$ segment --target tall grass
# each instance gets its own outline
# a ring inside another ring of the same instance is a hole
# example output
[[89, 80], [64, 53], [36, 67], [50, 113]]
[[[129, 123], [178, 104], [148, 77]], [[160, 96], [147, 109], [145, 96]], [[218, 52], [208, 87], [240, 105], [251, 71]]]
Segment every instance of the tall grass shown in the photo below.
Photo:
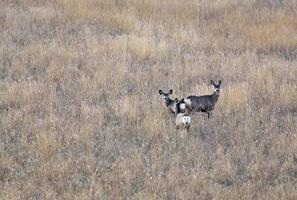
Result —
[[[297, 122], [296, 13], [297, 5], [291, 0], [266, 0], [244, 1], [234, 0], [212, 1], [200, 0], [174, 1], [164, 0], [136, 1], [70, 0], [45, 1], [25, 0], [23, 1], [0, 1], [0, 182], [0, 195], [2, 199], [296, 199], [297, 157], [296, 126]], [[217, 81], [222, 79], [222, 89], [217, 105], [210, 120], [202, 112], [192, 116], [192, 125], [190, 134], [186, 136], [174, 129], [174, 118], [162, 104], [158, 89], [174, 89], [173, 97], [182, 98], [192, 94], [199, 95], [212, 93], [209, 83], [211, 79]]]

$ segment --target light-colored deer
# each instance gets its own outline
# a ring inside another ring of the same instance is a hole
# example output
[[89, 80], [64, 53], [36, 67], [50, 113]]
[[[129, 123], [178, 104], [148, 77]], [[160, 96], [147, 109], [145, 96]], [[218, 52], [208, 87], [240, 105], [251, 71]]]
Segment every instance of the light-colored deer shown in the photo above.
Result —
[[178, 101], [178, 99], [175, 99], [175, 108], [176, 120], [175, 118], [176, 127], [177, 131], [179, 129], [186, 129], [187, 133], [189, 131], [191, 122], [191, 118], [188, 113], [186, 109], [186, 104], [182, 101]]

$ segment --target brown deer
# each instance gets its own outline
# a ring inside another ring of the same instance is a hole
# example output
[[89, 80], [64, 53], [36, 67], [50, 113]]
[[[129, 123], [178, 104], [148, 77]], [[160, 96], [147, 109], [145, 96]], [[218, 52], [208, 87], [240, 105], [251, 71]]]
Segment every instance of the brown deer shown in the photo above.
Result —
[[176, 97], [173, 101], [170, 97], [170, 96], [173, 92], [172, 88], [171, 90], [170, 88], [169, 92], [164, 92], [163, 90], [159, 90], [159, 94], [163, 97], [163, 104], [167, 107], [170, 112], [175, 114], [180, 113], [185, 113], [186, 111], [186, 104], [183, 98], [180, 102]]
[[173, 92], [172, 88], [171, 90], [170, 88], [169, 92], [164, 92], [164, 91], [160, 89], [159, 92], [159, 93], [163, 98], [163, 104], [167, 107], [170, 112], [175, 113], [175, 108], [176, 108], [175, 104], [175, 100], [172, 100], [170, 97], [170, 96]]

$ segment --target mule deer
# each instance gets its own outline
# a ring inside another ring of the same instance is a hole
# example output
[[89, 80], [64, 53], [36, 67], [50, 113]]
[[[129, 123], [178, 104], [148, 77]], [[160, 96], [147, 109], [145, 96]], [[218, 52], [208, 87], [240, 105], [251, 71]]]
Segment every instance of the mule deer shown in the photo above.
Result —
[[187, 106], [187, 109], [189, 109], [189, 111], [200, 112], [205, 112], [208, 114], [208, 118], [210, 118], [210, 114], [213, 109], [214, 111], [214, 109], [219, 97], [220, 91], [221, 79], [218, 84], [215, 84], [213, 80], [210, 81], [210, 82], [214, 89], [213, 94], [209, 95], [199, 96], [190, 96], [185, 99], [184, 100]]
[[189, 112], [185, 112], [184, 108], [186, 107], [185, 103], [183, 101], [179, 101], [176, 99], [175, 98], [175, 103], [176, 109], [175, 107], [176, 115], [176, 119], [175, 121], [176, 125], [176, 129], [186, 129], [188, 133], [190, 126], [191, 122], [191, 118], [188, 113]]
[[169, 111], [175, 114], [180, 113], [184, 113], [186, 110], [186, 103], [185, 103], [183, 98], [182, 101], [178, 101], [178, 100], [176, 97], [173, 101], [170, 97], [170, 96], [173, 92], [172, 88], [171, 90], [170, 88], [169, 92], [165, 92], [161, 90], [159, 90], [159, 94], [163, 97], [164, 101], [163, 100], [164, 105], [168, 108]]
[[164, 92], [164, 91], [160, 89], [159, 92], [159, 93], [163, 98], [164, 99], [163, 102], [166, 107], [167, 107], [170, 112], [175, 113], [176, 106], [175, 105], [175, 100], [172, 100], [170, 97], [170, 96], [173, 92], [172, 88], [171, 90], [170, 88], [169, 92]]

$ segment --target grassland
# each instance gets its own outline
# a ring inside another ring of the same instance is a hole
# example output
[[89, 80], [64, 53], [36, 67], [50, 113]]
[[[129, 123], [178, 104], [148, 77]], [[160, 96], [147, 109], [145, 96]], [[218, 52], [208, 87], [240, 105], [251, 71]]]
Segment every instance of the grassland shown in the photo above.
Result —
[[[185, 0], [57, 0], [53, 1], [39, 0], [1, 0], [0, 5], [0, 199], [270, 199], [297, 199], [297, 3], [293, 0]], [[158, 89], [174, 89], [173, 96], [180, 98], [192, 94], [211, 94], [209, 79], [222, 80], [222, 88], [218, 103], [210, 120], [203, 114], [193, 115], [190, 135], [183, 137], [178, 132], [178, 146], [176, 146], [174, 119], [161, 104]]]

